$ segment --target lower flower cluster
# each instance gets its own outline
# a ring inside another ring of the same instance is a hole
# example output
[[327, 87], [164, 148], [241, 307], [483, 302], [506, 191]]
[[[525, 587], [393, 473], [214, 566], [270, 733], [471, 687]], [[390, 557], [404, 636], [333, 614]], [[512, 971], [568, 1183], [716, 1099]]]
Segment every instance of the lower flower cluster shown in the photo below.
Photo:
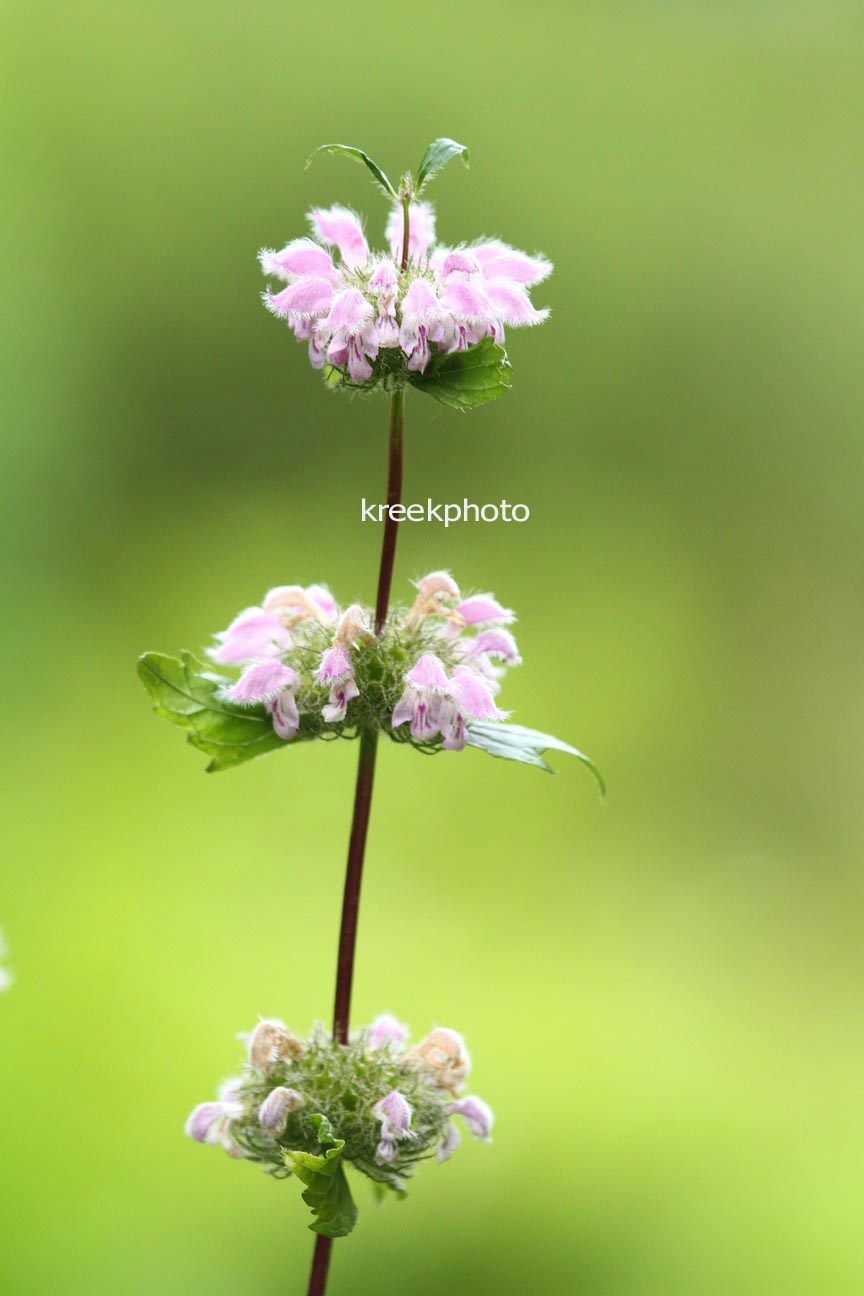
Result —
[[248, 1059], [240, 1075], [223, 1083], [216, 1100], [197, 1105], [186, 1122], [186, 1133], [200, 1143], [220, 1144], [230, 1156], [259, 1162], [276, 1178], [298, 1175], [308, 1187], [304, 1197], [319, 1218], [312, 1228], [335, 1235], [348, 1231], [357, 1215], [344, 1179], [343, 1164], [347, 1163], [375, 1182], [400, 1194], [418, 1162], [434, 1154], [440, 1162], [448, 1159], [462, 1139], [453, 1117], [459, 1116], [473, 1135], [489, 1142], [494, 1118], [488, 1105], [476, 1096], [459, 1096], [471, 1066], [463, 1038], [453, 1030], [438, 1027], [417, 1044], [406, 1048], [407, 1029], [389, 1014], [380, 1016], [346, 1045], [337, 1044], [319, 1025], [304, 1042], [278, 1020], [261, 1020], [247, 1037]]
[[507, 716], [495, 702], [504, 669], [521, 661], [509, 625], [515, 617], [489, 593], [463, 598], [450, 573], [436, 570], [419, 581], [413, 604], [393, 610], [379, 636], [372, 632], [370, 611], [355, 603], [342, 611], [325, 586], [280, 586], [270, 591], [259, 606], [244, 609], [217, 638], [209, 654], [216, 663], [243, 667], [239, 680], [224, 687], [223, 698], [237, 706], [263, 706], [271, 716], [274, 732], [284, 740], [367, 730], [387, 730], [394, 737], [450, 750], [465, 748], [471, 721], [501, 721]]

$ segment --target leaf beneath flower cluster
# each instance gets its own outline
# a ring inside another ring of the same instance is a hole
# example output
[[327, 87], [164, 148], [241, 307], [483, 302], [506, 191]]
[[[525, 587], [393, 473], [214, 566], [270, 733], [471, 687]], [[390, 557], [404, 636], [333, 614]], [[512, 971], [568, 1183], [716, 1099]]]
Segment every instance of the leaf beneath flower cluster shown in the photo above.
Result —
[[434, 354], [424, 373], [409, 373], [409, 380], [415, 388], [430, 395], [446, 405], [464, 411], [491, 402], [511, 388], [511, 366], [504, 349], [488, 336], [468, 351]]
[[575, 756], [592, 772], [598, 783], [601, 795], [605, 795], [605, 782], [598, 768], [589, 757], [574, 747], [550, 735], [522, 726], [505, 723], [487, 723], [475, 722], [468, 725], [468, 743], [494, 756], [534, 765], [550, 773], [556, 772], [543, 758], [543, 753], [548, 750], [556, 750]]
[[430, 181], [455, 157], [460, 155], [467, 169], [469, 165], [470, 153], [467, 147], [449, 138], [439, 138], [432, 142], [427, 149], [421, 162], [417, 175], [416, 192], [418, 197]]
[[347, 156], [365, 165], [386, 196], [398, 200], [398, 194], [384, 172], [366, 152], [359, 148], [338, 143], [327, 143], [316, 148], [307, 160], [306, 165], [307, 170], [318, 153], [326, 153]]
[[213, 772], [231, 767], [286, 745], [274, 732], [270, 718], [260, 709], [253, 711], [232, 706], [221, 697], [220, 691], [232, 682], [212, 673], [190, 653], [184, 652], [179, 659], [159, 653], [146, 653], [139, 660], [137, 672], [153, 698], [156, 712], [170, 722], [187, 730], [189, 743], [211, 757], [207, 770]]
[[314, 1232], [335, 1238], [345, 1236], [354, 1229], [359, 1211], [353, 1200], [341, 1159], [345, 1140], [334, 1138], [330, 1124], [325, 1116], [317, 1114], [311, 1118], [317, 1126], [319, 1141], [325, 1150], [323, 1156], [300, 1151], [285, 1151], [285, 1163], [297, 1177], [307, 1186], [301, 1195], [316, 1217], [309, 1227]]

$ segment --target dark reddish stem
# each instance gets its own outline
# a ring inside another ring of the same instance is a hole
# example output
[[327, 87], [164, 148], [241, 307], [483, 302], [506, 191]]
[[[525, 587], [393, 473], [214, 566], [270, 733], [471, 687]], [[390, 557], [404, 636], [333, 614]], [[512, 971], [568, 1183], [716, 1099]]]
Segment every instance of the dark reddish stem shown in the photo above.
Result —
[[[351, 829], [342, 905], [333, 1018], [333, 1038], [340, 1044], [348, 1044], [350, 1015], [361, 884], [373, 789], [378, 735], [373, 729], [361, 734]], [[392, 392], [390, 409], [387, 514], [382, 545], [375, 613], [375, 633], [380, 636], [386, 624], [397, 542], [398, 521], [391, 519], [391, 506], [401, 502], [403, 455], [404, 410], [404, 389], [400, 388]], [[333, 1239], [319, 1234], [315, 1246], [307, 1296], [324, 1296], [329, 1268]]]
[[387, 491], [387, 510], [384, 528], [375, 611], [375, 634], [380, 635], [386, 622], [395, 558], [398, 527], [398, 521], [392, 517], [393, 506], [400, 503], [402, 490], [404, 411], [405, 393], [403, 387], [392, 392], [390, 409], [388, 486]]
[[361, 735], [350, 840], [344, 888], [337, 968], [337, 980], [334, 1004], [333, 1038], [342, 1045], [348, 1042], [350, 1011], [361, 882], [373, 787], [377, 746], [377, 733], [366, 731]]
[[333, 1238], [319, 1234], [316, 1239], [311, 1272], [307, 1296], [323, 1296], [326, 1286], [332, 1247]]

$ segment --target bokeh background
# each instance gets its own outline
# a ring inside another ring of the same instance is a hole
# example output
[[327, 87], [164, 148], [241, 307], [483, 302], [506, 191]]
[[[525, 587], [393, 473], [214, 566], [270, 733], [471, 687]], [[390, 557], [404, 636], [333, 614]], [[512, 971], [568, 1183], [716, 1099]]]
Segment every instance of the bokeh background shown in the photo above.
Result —
[[408, 403], [406, 498], [525, 501], [533, 513], [525, 526], [403, 527], [395, 586], [440, 565], [517, 609], [524, 665], [505, 686], [517, 719], [574, 740], [601, 762], [611, 791], [602, 805], [585, 771], [561, 757], [557, 778], [469, 753], [427, 761], [393, 745], [382, 749], [362, 912], [355, 1019], [392, 1009], [421, 1035], [436, 1021], [464, 1031], [476, 1058], [472, 1085], [497, 1111], [496, 1140], [421, 1173], [407, 1202], [376, 1209], [360, 1183], [361, 1226], [336, 1248], [331, 1294], [630, 1296], [843, 1296], [864, 1291], [862, 716], [862, 22], [854, 4], [751, 3], [350, 5], [107, 3], [5, 5], [3, 554], [5, 643], [2, 922], [18, 981], [0, 1001], [0, 1288], [11, 1296], [276, 1296], [303, 1291], [312, 1239], [298, 1191], [182, 1138], [185, 1113], [237, 1065], [236, 1032], [269, 1013], [302, 1030], [329, 1013], [340, 890], [356, 750], [346, 743], [285, 752], [215, 777], [177, 731], [154, 717], [133, 669], [139, 650], [197, 647], [273, 583], [328, 581], [340, 598], [372, 597], [380, 531], [359, 521], [359, 497], [384, 498], [385, 406], [329, 395], [286, 330], [260, 308], [256, 250], [299, 234], [309, 204], [347, 201], [381, 229], [386, 208], [359, 166], [328, 157], [304, 172], [306, 154], [325, 139], [360, 143], [396, 174], [441, 133], [472, 146], [471, 173], [454, 164], [434, 186], [444, 241], [494, 234], [552, 257], [557, 272], [534, 296], [554, 309], [547, 327], [510, 336], [515, 390], [498, 404], [462, 417], [416, 395]]

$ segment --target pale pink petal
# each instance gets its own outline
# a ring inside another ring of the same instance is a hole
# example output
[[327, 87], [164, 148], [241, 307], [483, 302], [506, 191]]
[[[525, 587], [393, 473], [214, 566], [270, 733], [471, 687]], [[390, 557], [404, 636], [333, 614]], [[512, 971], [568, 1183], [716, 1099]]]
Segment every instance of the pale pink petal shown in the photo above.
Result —
[[422, 317], [436, 311], [440, 305], [439, 300], [429, 282], [422, 279], [415, 279], [411, 284], [405, 294], [402, 304], [403, 315], [418, 316]]
[[404, 1139], [410, 1137], [410, 1128], [413, 1110], [411, 1105], [399, 1091], [393, 1090], [373, 1106], [372, 1113], [381, 1123], [381, 1136], [390, 1139]]
[[353, 212], [339, 205], [335, 205], [328, 209], [313, 209], [308, 216], [314, 232], [321, 241], [337, 247], [344, 262], [351, 267], [364, 265], [368, 259], [369, 249], [359, 217]]
[[472, 245], [471, 252], [483, 267], [494, 259], [512, 250], [508, 245], [496, 239], [482, 241]]
[[507, 631], [499, 628], [492, 628], [481, 631], [473, 642], [470, 651], [477, 654], [485, 654], [494, 659], [500, 660], [509, 665], [517, 665], [522, 663], [514, 637]]
[[328, 280], [313, 276], [305, 276], [276, 294], [264, 293], [264, 301], [268, 308], [275, 314], [281, 317], [318, 317], [325, 314], [333, 302], [333, 286]]
[[224, 693], [227, 699], [242, 705], [273, 700], [282, 689], [295, 687], [299, 678], [295, 672], [278, 660], [271, 659], [257, 662], [247, 668], [236, 683]]
[[447, 676], [443, 665], [438, 657], [432, 654], [426, 653], [421, 656], [415, 665], [406, 676], [406, 680], [419, 689], [433, 689], [442, 690], [448, 685]]
[[292, 241], [279, 252], [263, 249], [258, 255], [264, 274], [273, 274], [288, 281], [290, 278], [310, 275], [325, 278], [331, 276], [335, 269], [331, 255], [312, 240], [304, 238], [299, 238]]
[[490, 306], [490, 301], [480, 283], [479, 277], [472, 277], [453, 275], [447, 281], [441, 299], [441, 304], [455, 315], [476, 321], [487, 321], [493, 312]]
[[462, 1116], [471, 1133], [476, 1137], [487, 1142], [491, 1141], [491, 1131], [494, 1121], [493, 1113], [488, 1104], [478, 1097], [471, 1095], [449, 1104], [449, 1111], [453, 1114], [458, 1114]]
[[404, 1042], [409, 1034], [407, 1026], [400, 1022], [394, 1015], [388, 1013], [377, 1016], [371, 1024], [369, 1028], [367, 1037], [369, 1046], [374, 1049], [380, 1048], [386, 1044], [398, 1045]]
[[498, 253], [483, 258], [483, 272], [489, 278], [502, 278], [529, 286], [535, 285], [547, 278], [553, 269], [552, 263], [542, 256], [530, 256], [516, 249], [502, 247]]
[[334, 620], [338, 614], [339, 610], [337, 603], [327, 586], [314, 584], [307, 587], [305, 592], [318, 606], [323, 614], [321, 619], [328, 623]]
[[348, 288], [338, 293], [334, 299], [325, 323], [326, 328], [335, 332], [340, 331], [346, 333], [356, 331], [371, 319], [373, 312], [372, 306], [358, 289]]
[[503, 608], [491, 594], [481, 594], [469, 598], [458, 604], [456, 610], [462, 617], [466, 625], [474, 625], [486, 622], [501, 624], [510, 624], [515, 618], [513, 610]]
[[278, 618], [259, 607], [246, 609], [236, 617], [227, 630], [215, 635], [220, 645], [207, 651], [210, 657], [221, 664], [239, 665], [258, 657], [273, 657], [291, 645], [290, 633]]
[[359, 690], [353, 678], [346, 678], [332, 684], [329, 696], [329, 702], [322, 709], [322, 715], [327, 723], [335, 723], [345, 719], [348, 703], [359, 695]]
[[441, 265], [441, 274], [446, 277], [455, 272], [467, 274], [475, 274], [480, 272], [480, 264], [470, 251], [463, 249], [455, 249], [447, 254]]
[[299, 729], [299, 713], [292, 689], [285, 689], [275, 700], [265, 703], [266, 709], [271, 713], [273, 728], [279, 738], [287, 741], [294, 737]]
[[505, 322], [515, 326], [524, 325], [534, 325], [544, 322], [549, 316], [549, 309], [537, 310], [531, 302], [527, 290], [520, 284], [509, 282], [505, 280], [496, 279], [485, 282], [486, 294], [495, 311]]
[[199, 1143], [206, 1143], [209, 1132], [215, 1121], [221, 1118], [224, 1111], [223, 1103], [211, 1101], [200, 1104], [194, 1108], [187, 1120], [184, 1128], [187, 1135]]
[[343, 647], [336, 645], [326, 650], [322, 656], [320, 664], [315, 673], [316, 678], [322, 683], [331, 683], [337, 680], [345, 680], [354, 672], [350, 657]]
[[383, 258], [378, 264], [370, 277], [368, 286], [371, 292], [389, 294], [394, 292], [398, 285], [398, 274], [395, 266], [389, 258]]
[[416, 700], [416, 694], [409, 689], [407, 689], [395, 707], [392, 716], [391, 722], [393, 727], [396, 728], [412, 719]]
[[488, 681], [466, 667], [457, 667], [448, 687], [448, 691], [464, 717], [479, 720], [500, 720], [507, 714], [500, 711], [496, 705]]

